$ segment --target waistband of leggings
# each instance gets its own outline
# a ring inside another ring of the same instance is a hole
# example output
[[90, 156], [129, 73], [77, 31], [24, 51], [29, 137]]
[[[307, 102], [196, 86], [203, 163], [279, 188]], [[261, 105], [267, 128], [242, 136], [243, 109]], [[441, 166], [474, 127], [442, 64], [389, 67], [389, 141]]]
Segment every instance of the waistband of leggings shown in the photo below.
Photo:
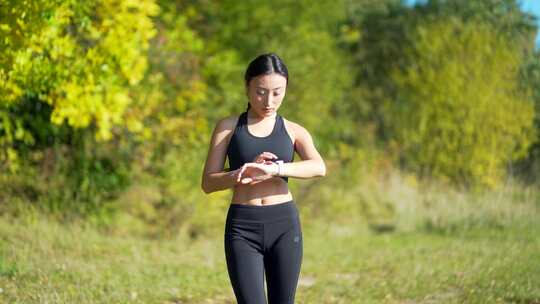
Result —
[[267, 222], [283, 218], [292, 218], [297, 217], [299, 213], [294, 200], [291, 200], [286, 202], [268, 205], [256, 206], [257, 205], [234, 204], [230, 204], [227, 215], [227, 220], [232, 219], [239, 219], [243, 220]]

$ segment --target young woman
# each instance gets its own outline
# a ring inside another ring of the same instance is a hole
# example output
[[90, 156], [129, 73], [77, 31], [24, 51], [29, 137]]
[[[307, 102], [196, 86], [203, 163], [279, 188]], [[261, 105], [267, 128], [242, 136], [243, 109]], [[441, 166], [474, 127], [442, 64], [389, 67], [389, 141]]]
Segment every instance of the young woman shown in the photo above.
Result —
[[[226, 218], [224, 244], [228, 272], [233, 290], [239, 304], [265, 304], [264, 277], [266, 277], [269, 304], [293, 303], [300, 271], [303, 253], [302, 233], [298, 209], [288, 188], [288, 177], [308, 178], [326, 175], [325, 163], [316, 149], [308, 131], [300, 125], [284, 118], [277, 113], [282, 103], [288, 83], [288, 69], [277, 55], [271, 53], [258, 56], [249, 65], [245, 73], [245, 87], [249, 101], [247, 110], [239, 115], [223, 118], [215, 125], [202, 178], [202, 189], [207, 193], [232, 188], [233, 194]], [[229, 160], [230, 170], [223, 170], [226, 155]], [[293, 162], [295, 150], [303, 161]]]

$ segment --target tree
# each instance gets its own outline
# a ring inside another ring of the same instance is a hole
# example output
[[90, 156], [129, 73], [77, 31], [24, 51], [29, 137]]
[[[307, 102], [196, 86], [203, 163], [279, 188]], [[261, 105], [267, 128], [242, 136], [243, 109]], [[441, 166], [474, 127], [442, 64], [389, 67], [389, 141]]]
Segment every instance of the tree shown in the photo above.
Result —
[[507, 162], [525, 155], [534, 137], [533, 127], [534, 109], [528, 98], [528, 93], [521, 90], [518, 84], [520, 68], [523, 61], [521, 50], [503, 36], [499, 36], [489, 25], [477, 22], [463, 22], [455, 17], [420, 24], [410, 35], [412, 44], [403, 50], [405, 58], [402, 66], [396, 66], [389, 75], [395, 84], [398, 92], [395, 99], [385, 100], [386, 119], [391, 123], [397, 141], [402, 145], [405, 160], [409, 166], [414, 167], [424, 174], [447, 178], [454, 182], [475, 185], [495, 186], [502, 176]]
[[[52, 0], [28, 1], [12, 1], [0, 0], [0, 30], [2, 34], [0, 45], [0, 160], [15, 169], [18, 150], [35, 144], [38, 131], [43, 130], [53, 130], [49, 124], [60, 126], [64, 124], [71, 128], [91, 128], [97, 140], [111, 140], [114, 126], [125, 126], [129, 129], [137, 130], [138, 120], [130, 115], [125, 111], [132, 102], [131, 89], [141, 81], [147, 68], [146, 52], [149, 46], [149, 41], [156, 33], [151, 17], [158, 13], [159, 7], [151, 0], [134, 1], [120, 0], [83, 1], [77, 0], [64, 1]], [[45, 109], [42, 113], [42, 125], [38, 126], [32, 123], [36, 115], [14, 115], [25, 110], [38, 107]]]
[[[200, 14], [190, 20], [191, 27], [196, 29], [206, 43], [206, 60], [204, 64], [204, 75], [207, 80], [209, 102], [204, 105], [214, 110], [208, 112], [207, 120], [214, 121], [218, 118], [245, 110], [247, 106], [247, 99], [244, 92], [243, 74], [250, 60], [261, 53], [276, 52], [288, 66], [290, 74], [288, 91], [282, 109], [284, 115], [299, 122], [314, 133], [315, 138], [323, 151], [331, 149], [336, 139], [343, 128], [342, 123], [349, 123], [344, 119], [336, 120], [333, 111], [335, 106], [346, 102], [344, 93], [351, 87], [352, 69], [343, 51], [338, 47], [339, 25], [345, 18], [345, 8], [342, 0], [332, 2], [294, 1], [282, 0], [270, 2], [225, 0], [220, 2], [210, 1], [194, 1], [185, 7], [194, 7]], [[333, 124], [321, 127], [321, 121], [334, 120]]]

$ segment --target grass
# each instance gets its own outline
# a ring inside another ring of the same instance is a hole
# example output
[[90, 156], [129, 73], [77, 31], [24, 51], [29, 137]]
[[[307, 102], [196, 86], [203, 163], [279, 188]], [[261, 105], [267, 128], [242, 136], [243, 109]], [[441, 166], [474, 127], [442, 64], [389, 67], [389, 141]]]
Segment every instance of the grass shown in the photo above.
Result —
[[[505, 226], [481, 226], [441, 233], [436, 230], [423, 229], [385, 233], [372, 232], [359, 225], [332, 224], [307, 219], [303, 222], [304, 254], [300, 280], [296, 296], [297, 303], [540, 303], [540, 227], [537, 216], [531, 216]], [[60, 224], [42, 215], [15, 218], [6, 216], [0, 218], [0, 303], [236, 303], [229, 281], [224, 256], [222, 235], [194, 239], [182, 238], [156, 239], [102, 232], [98, 229], [86, 224]]]
[[[472, 192], [462, 191], [434, 183], [424, 183], [398, 171], [377, 175], [350, 169], [359, 174], [350, 177], [334, 174], [323, 180], [290, 183], [300, 211], [304, 239], [304, 256], [296, 300], [299, 304], [340, 303], [540, 303], [540, 190], [510, 182], [495, 191]], [[163, 191], [150, 185], [133, 185], [118, 201], [110, 202], [116, 212], [110, 214], [91, 216], [85, 220], [68, 216], [67, 222], [38, 208], [39, 202], [30, 204], [22, 197], [9, 194], [0, 206], [0, 303], [236, 303], [226, 268], [222, 236], [228, 197], [223, 191], [206, 197], [196, 193], [181, 196], [185, 189], [170, 190], [170, 204], [161, 209]]]

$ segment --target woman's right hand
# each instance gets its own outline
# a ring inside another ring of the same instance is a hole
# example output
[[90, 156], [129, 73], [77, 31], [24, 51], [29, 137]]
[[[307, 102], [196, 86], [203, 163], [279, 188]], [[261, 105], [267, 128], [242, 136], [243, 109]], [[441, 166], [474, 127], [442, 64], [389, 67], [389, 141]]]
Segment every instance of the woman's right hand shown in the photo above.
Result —
[[276, 163], [269, 161], [265, 161], [265, 163], [246, 163], [240, 168], [236, 170], [235, 176], [237, 184], [246, 185], [253, 185], [269, 179], [275, 176], [277, 173]]
[[[264, 181], [272, 176], [268, 176], [262, 172], [257, 172], [253, 175], [253, 170], [249, 170], [249, 174], [244, 174], [246, 167], [245, 163], [243, 166], [236, 170], [234, 177], [236, 179], [236, 183], [242, 185], [251, 184], [255, 184], [259, 182]], [[272, 160], [275, 159], [279, 159], [276, 155], [270, 152], [265, 151], [254, 158], [253, 163], [261, 164], [265, 164], [269, 165], [273, 163]]]
[[270, 152], [263, 152], [257, 156], [253, 161], [253, 162], [258, 163], [266, 163], [267, 160], [272, 161], [270, 160], [277, 159], [279, 158], [274, 154]]

